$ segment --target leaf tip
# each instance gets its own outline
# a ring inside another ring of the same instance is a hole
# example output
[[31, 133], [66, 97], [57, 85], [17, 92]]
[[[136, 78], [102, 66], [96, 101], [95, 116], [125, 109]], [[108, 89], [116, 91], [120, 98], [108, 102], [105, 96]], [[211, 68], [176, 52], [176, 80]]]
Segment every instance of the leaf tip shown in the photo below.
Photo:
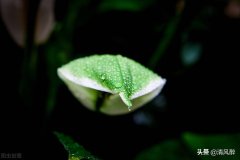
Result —
[[132, 104], [132, 103], [128, 96], [123, 92], [122, 92], [119, 94], [122, 100], [128, 107], [129, 111], [131, 110]]

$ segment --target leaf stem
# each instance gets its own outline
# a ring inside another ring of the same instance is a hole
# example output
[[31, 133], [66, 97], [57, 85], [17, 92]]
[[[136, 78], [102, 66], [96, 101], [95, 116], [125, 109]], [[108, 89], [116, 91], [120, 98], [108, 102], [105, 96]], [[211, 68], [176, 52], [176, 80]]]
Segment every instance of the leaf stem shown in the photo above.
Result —
[[167, 25], [162, 38], [160, 41], [159, 46], [158, 44], [157, 48], [150, 59], [149, 64], [150, 69], [154, 69], [157, 65], [157, 63], [162, 56], [163, 56], [170, 44], [172, 39], [173, 38], [175, 34], [179, 23], [181, 18], [181, 14], [177, 14], [177, 15], [173, 17]]

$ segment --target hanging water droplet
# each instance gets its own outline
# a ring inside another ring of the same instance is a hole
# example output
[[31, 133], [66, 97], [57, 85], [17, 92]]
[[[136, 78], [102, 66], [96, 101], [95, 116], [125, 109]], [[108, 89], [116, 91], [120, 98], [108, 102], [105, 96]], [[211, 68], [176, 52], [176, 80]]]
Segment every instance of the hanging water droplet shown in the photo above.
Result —
[[128, 107], [128, 110], [131, 111], [131, 107]]

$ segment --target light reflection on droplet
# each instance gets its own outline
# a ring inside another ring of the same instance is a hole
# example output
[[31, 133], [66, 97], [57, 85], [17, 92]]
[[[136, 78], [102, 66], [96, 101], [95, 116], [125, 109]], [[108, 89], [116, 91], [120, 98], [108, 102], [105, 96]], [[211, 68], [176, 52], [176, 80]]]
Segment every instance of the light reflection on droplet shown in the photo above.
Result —
[[105, 80], [106, 79], [106, 75], [104, 74], [102, 74], [100, 78], [102, 79], [100, 80]]
[[114, 86], [117, 88], [121, 88], [122, 87], [122, 83], [118, 82], [116, 82]]
[[131, 111], [132, 110], [131, 107], [128, 107], [128, 110]]

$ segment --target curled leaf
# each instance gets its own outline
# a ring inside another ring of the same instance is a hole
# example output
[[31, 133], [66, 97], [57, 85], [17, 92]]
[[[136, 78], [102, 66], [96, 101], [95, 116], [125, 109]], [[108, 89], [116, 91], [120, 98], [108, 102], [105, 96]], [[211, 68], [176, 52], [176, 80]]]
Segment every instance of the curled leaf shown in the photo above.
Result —
[[148, 69], [136, 62], [120, 55], [95, 55], [90, 57], [80, 58], [69, 63], [65, 65], [58, 69], [58, 75], [66, 84], [75, 97], [85, 106], [91, 110], [98, 110], [103, 113], [111, 115], [123, 114], [136, 109], [145, 104], [151, 100], [157, 95], [159, 94], [166, 81], [166, 80], [162, 78]]

